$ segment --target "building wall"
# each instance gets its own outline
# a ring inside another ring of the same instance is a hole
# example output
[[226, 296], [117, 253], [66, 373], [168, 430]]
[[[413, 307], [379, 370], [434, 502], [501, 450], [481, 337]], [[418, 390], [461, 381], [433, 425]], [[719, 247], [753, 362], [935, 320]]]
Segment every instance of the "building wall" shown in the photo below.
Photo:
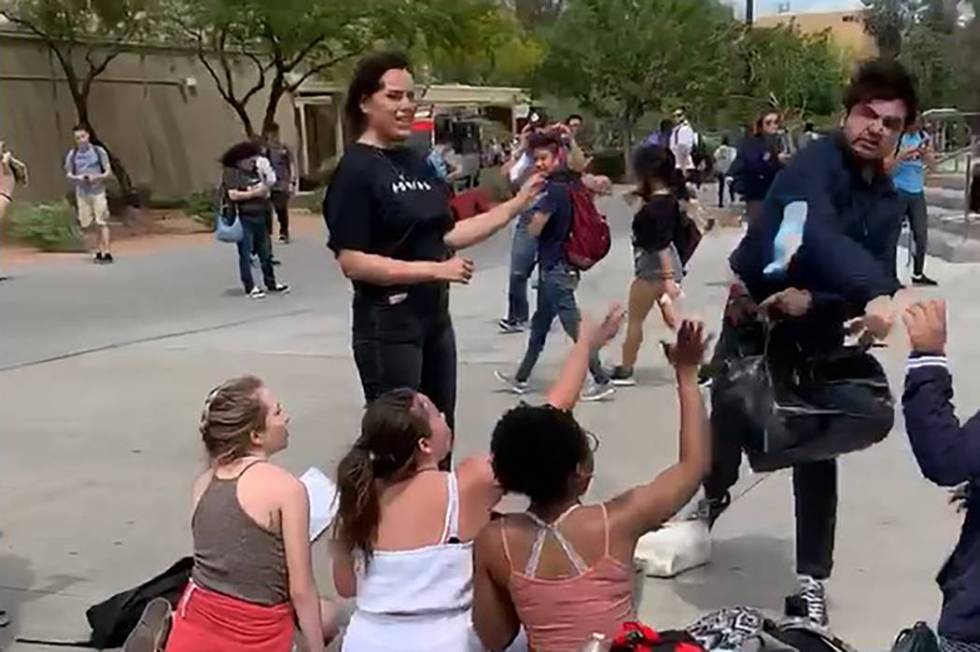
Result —
[[761, 27], [771, 27], [782, 24], [796, 24], [803, 33], [817, 33], [830, 29], [834, 41], [851, 59], [860, 60], [874, 57], [878, 52], [873, 38], [864, 30], [863, 11], [844, 12], [787, 14], [768, 15], [758, 18], [755, 24]]
[[[207, 72], [192, 51], [153, 48], [130, 51], [117, 58], [93, 85], [90, 102], [90, 117], [93, 128], [124, 163], [135, 185], [151, 187], [153, 198], [174, 198], [214, 186], [219, 175], [216, 159], [230, 145], [244, 138], [244, 130], [238, 118], [221, 98]], [[32, 185], [20, 194], [31, 201], [61, 198], [68, 189], [63, 172], [64, 155], [71, 146], [76, 113], [62, 71], [43, 44], [32, 38], [0, 32], [0, 138], [29, 167]], [[297, 146], [297, 124], [289, 96], [281, 100], [277, 117], [285, 143]], [[260, 93], [252, 99], [249, 109], [258, 130], [267, 95]], [[236, 70], [235, 84], [244, 89], [253, 79], [249, 63]], [[183, 80], [196, 78], [196, 89], [187, 89]], [[79, 55], [80, 70], [86, 65]]]

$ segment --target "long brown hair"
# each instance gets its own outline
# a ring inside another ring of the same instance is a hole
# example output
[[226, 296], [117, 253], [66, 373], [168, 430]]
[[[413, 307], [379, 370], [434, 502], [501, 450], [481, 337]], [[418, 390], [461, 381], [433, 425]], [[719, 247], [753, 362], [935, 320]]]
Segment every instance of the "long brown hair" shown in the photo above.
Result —
[[362, 420], [361, 434], [351, 449], [339, 463], [337, 474], [339, 493], [339, 506], [335, 532], [336, 538], [348, 552], [359, 548], [370, 559], [380, 520], [379, 482], [395, 482], [409, 477], [415, 470], [415, 457], [419, 441], [431, 437], [431, 431], [427, 417], [417, 400], [417, 392], [404, 388], [388, 391], [369, 405]]
[[206, 449], [213, 464], [227, 464], [247, 455], [252, 446], [251, 436], [255, 432], [261, 432], [266, 428], [267, 408], [258, 395], [259, 389], [263, 386], [263, 382], [255, 376], [247, 375], [228, 380], [215, 388], [208, 395], [203, 408], [199, 430]]

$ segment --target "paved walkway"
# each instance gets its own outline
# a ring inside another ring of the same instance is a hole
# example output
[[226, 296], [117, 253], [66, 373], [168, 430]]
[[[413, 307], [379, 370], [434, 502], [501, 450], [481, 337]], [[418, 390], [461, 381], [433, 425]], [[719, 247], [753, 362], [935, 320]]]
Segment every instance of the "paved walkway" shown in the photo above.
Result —
[[[240, 295], [233, 248], [211, 243], [122, 256], [112, 268], [80, 261], [9, 268], [14, 278], [0, 284], [0, 603], [14, 623], [0, 634], [0, 648], [15, 635], [72, 640], [87, 637], [84, 608], [159, 571], [189, 551], [188, 513], [190, 481], [205, 464], [196, 426], [206, 391], [227, 377], [249, 371], [260, 375], [277, 391], [293, 418], [291, 446], [281, 461], [296, 473], [313, 464], [330, 471], [355, 435], [362, 399], [348, 348], [350, 291], [324, 247], [320, 223], [310, 218], [307, 232], [287, 247], [277, 247], [281, 276], [295, 287], [292, 295], [253, 302]], [[837, 572], [831, 586], [831, 613], [838, 634], [863, 649], [884, 649], [902, 626], [937, 615], [940, 596], [932, 581], [958, 531], [958, 519], [940, 491], [919, 478], [900, 423], [889, 440], [870, 451], [848, 457], [842, 464]], [[791, 488], [785, 472], [761, 478], [747, 473], [734, 506], [719, 523], [713, 565], [671, 581], [646, 581], [641, 616], [660, 628], [684, 626], [704, 610], [740, 603], [778, 611], [793, 586]], [[640, 386], [620, 391], [612, 403], [581, 406], [577, 415], [602, 440], [591, 498], [600, 499], [653, 476], [675, 457], [678, 420], [671, 374], [654, 343], [663, 333], [663, 326], [651, 318], [639, 370]], [[494, 324], [505, 308], [508, 238], [502, 235], [472, 252], [479, 270], [471, 286], [454, 288], [452, 309], [458, 333], [461, 364], [458, 443], [461, 454], [485, 451], [493, 422], [515, 399], [496, 390], [491, 371], [514, 366], [524, 350], [525, 337], [497, 335]], [[930, 272], [941, 281], [953, 314], [951, 351], [964, 414], [980, 405], [980, 340], [969, 335], [980, 323], [980, 307], [974, 299], [976, 266], [930, 263]], [[723, 229], [709, 235], [694, 259], [684, 309], [716, 323], [728, 279], [725, 258], [738, 239], [738, 230]], [[619, 199], [604, 206], [617, 233], [610, 258], [583, 279], [580, 295], [585, 309], [598, 311], [611, 299], [624, 298], [632, 263], [628, 237], [629, 212]], [[532, 384], [541, 389], [553, 378], [566, 344], [555, 330]], [[895, 345], [884, 354], [896, 388], [901, 381], [902, 346]], [[326, 549], [318, 546], [316, 558], [323, 591], [328, 591]]]

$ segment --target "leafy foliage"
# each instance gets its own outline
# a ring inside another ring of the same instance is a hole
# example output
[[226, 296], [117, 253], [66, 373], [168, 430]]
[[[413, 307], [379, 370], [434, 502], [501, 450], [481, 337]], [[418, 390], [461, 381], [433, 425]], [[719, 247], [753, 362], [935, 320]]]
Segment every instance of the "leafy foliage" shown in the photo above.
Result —
[[86, 250], [73, 208], [66, 201], [56, 203], [24, 204], [15, 204], [11, 217], [11, 233], [14, 239], [47, 252], [74, 252]]

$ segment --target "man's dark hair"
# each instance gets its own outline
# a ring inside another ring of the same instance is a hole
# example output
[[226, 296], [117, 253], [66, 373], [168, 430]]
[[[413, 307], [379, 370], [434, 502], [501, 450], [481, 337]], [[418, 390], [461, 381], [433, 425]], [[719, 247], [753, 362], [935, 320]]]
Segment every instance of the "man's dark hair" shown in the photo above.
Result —
[[262, 151], [259, 145], [252, 141], [243, 141], [232, 146], [223, 154], [219, 160], [224, 167], [236, 167], [240, 161], [258, 156]]
[[344, 111], [349, 126], [354, 134], [360, 136], [366, 128], [366, 117], [361, 109], [361, 102], [381, 89], [381, 79], [390, 70], [403, 70], [410, 71], [410, 63], [407, 56], [399, 52], [382, 52], [368, 55], [359, 61], [347, 92]]
[[566, 125], [570, 124], [573, 120], [577, 120], [581, 123], [584, 123], [584, 119], [582, 115], [576, 113], [572, 113], [566, 118], [565, 123]]
[[560, 151], [562, 144], [560, 137], [556, 134], [550, 131], [533, 132], [528, 138], [528, 149], [533, 152], [534, 150], [546, 148], [556, 154]]
[[814, 123], [809, 121], [807, 121], [804, 125], [804, 131], [806, 132], [810, 132], [814, 131], [815, 127]]
[[495, 477], [505, 491], [525, 495], [536, 505], [551, 505], [568, 498], [573, 488], [572, 481], [579, 466], [588, 460], [589, 454], [588, 440], [585, 432], [570, 413], [547, 406], [521, 405], [504, 414], [495, 426], [491, 441], [492, 465]]
[[91, 131], [89, 127], [83, 124], [78, 124], [73, 127], [73, 133], [83, 131], [91, 136]]
[[272, 122], [265, 128], [264, 133], [267, 134], [276, 134], [280, 133], [280, 127], [278, 123]]
[[857, 104], [878, 100], [900, 100], [905, 104], [907, 112], [905, 123], [906, 127], [915, 121], [918, 114], [919, 107], [916, 81], [903, 65], [895, 60], [879, 58], [866, 61], [859, 66], [844, 93], [844, 106], [849, 114]]

